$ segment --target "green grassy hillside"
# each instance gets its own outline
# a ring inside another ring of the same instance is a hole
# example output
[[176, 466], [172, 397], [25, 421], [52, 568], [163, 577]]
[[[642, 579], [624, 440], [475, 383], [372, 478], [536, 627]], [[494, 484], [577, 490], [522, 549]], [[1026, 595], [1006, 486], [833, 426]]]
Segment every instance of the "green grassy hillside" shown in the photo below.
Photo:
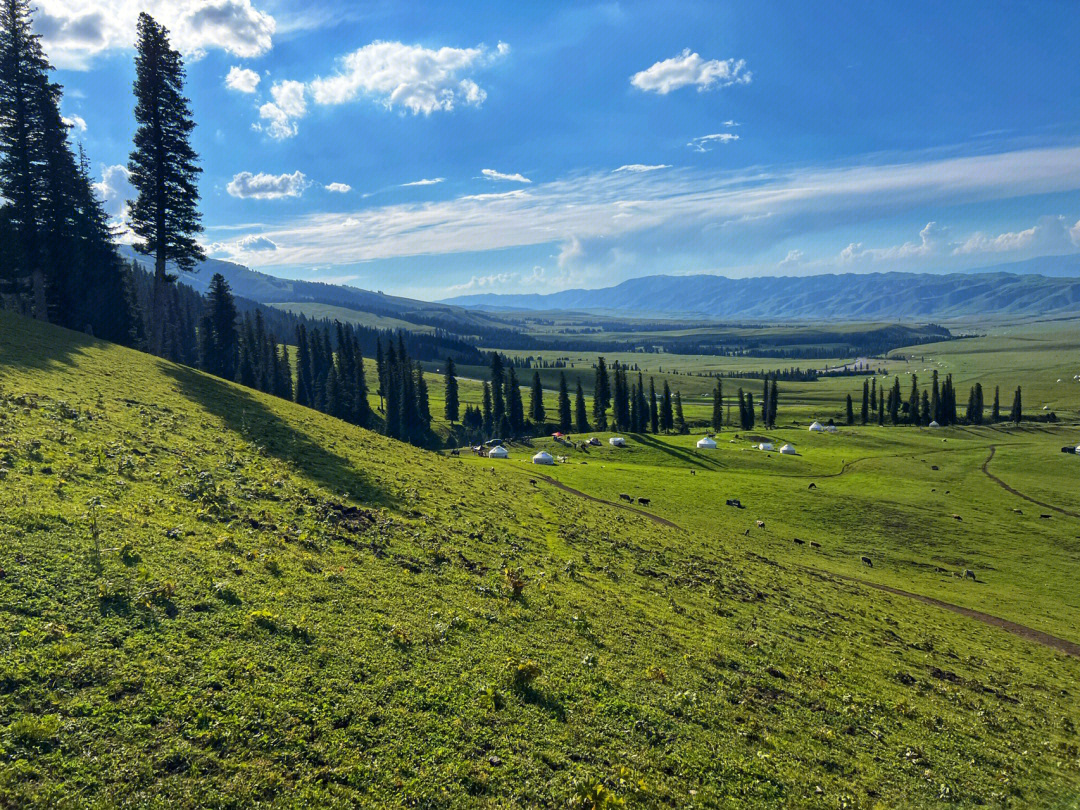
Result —
[[[531, 481], [536, 469], [427, 454], [307, 410], [164, 361], [0, 313], [0, 807], [481, 806], [778, 806], [782, 807], [1075, 806], [1080, 787], [1078, 659], [971, 619], [837, 578], [859, 551], [846, 528], [823, 562], [796, 557], [771, 537], [742, 537], [747, 517], [792, 521], [808, 512], [816, 537], [830, 535], [824, 512], [800, 505], [786, 487], [740, 463], [733, 449], [693, 481], [738, 474], [767, 511], [713, 508], [722, 486], [692, 499], [683, 446], [653, 447], [650, 464], [627, 465], [627, 475], [646, 475], [654, 512], [682, 529]], [[1066, 537], [1047, 534], [1015, 558], [1004, 582], [1008, 606], [1046, 575], [1041, 624], [1069, 635], [1063, 580], [1048, 573], [1065, 556], [1039, 560]], [[879, 539], [880, 576], [901, 579], [899, 540]], [[798, 460], [823, 475], [838, 466], [834, 452]], [[987, 515], [972, 529], [971, 545], [999, 528]], [[904, 522], [905, 482], [887, 525]], [[1005, 557], [1005, 539], [989, 538], [987, 558]], [[977, 457], [988, 438], [975, 435], [961, 451]], [[601, 466], [561, 465], [556, 476]], [[981, 499], [962, 508], [982, 516]]]

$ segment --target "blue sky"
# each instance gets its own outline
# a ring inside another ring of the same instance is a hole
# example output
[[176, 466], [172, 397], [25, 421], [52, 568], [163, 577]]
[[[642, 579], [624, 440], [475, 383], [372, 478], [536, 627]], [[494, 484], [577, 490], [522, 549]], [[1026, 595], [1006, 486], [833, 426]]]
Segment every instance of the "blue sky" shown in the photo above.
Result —
[[168, 26], [187, 61], [202, 179], [205, 240], [212, 254], [282, 276], [340, 282], [428, 299], [473, 292], [547, 292], [571, 286], [602, 286], [645, 274], [711, 272], [735, 276], [900, 270], [940, 272], [1080, 251], [1080, 15], [1074, 2], [826, 3], [346, 3], [273, 0], [146, 1], [38, 0], [37, 25], [66, 92], [63, 110], [94, 163], [111, 213], [120, 220], [129, 191], [124, 170], [133, 130], [131, 88], [135, 16], [144, 8]]

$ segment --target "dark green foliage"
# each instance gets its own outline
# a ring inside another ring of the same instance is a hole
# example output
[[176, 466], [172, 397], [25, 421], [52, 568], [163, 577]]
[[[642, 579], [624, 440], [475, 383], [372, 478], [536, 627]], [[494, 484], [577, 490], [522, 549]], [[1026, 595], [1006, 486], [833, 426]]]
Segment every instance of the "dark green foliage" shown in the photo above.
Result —
[[1023, 416], [1022, 411], [1022, 399], [1021, 388], [1019, 385], [1016, 389], [1010, 414], [1009, 420], [1018, 425], [1021, 421]]
[[597, 361], [593, 394], [593, 416], [595, 429], [602, 431], [607, 430], [607, 409], [610, 404], [611, 391], [604, 357], [600, 356]]
[[543, 389], [539, 372], [534, 372], [530, 394], [530, 398], [529, 417], [538, 430], [544, 426], [546, 419], [546, 413], [543, 401]]
[[[237, 313], [235, 302], [228, 284], [221, 274], [215, 274], [211, 281], [207, 302], [206, 311], [200, 323], [200, 368], [221, 377], [233, 379], [236, 374], [238, 359], [239, 340], [236, 323]], [[254, 377], [249, 362], [247, 371], [249, 376]], [[246, 386], [251, 383], [242, 381]]]
[[855, 422], [855, 418], [853, 410], [853, 401], [851, 395], [847, 393], [845, 401], [845, 417], [847, 425], [853, 425]]
[[651, 432], [655, 434], [659, 432], [659, 412], [654, 378], [650, 376], [649, 397], [649, 412], [650, 428]]
[[869, 420], [870, 404], [870, 387], [868, 382], [864, 380], [862, 389], [861, 422], [863, 425], [867, 424]]
[[575, 429], [580, 433], [588, 432], [591, 428], [588, 419], [585, 396], [580, 379], [577, 384], [575, 399]]
[[130, 181], [138, 195], [129, 205], [129, 225], [140, 240], [135, 246], [138, 251], [154, 257], [154, 304], [151, 316], [150, 349], [161, 354], [165, 345], [165, 287], [174, 280], [166, 271], [167, 263], [189, 272], [205, 255], [195, 236], [203, 230], [200, 223], [197, 156], [190, 144], [190, 136], [195, 126], [184, 90], [185, 73], [182, 58], [170, 45], [167, 30], [145, 12], [140, 14], [137, 29], [134, 91], [136, 99], [135, 116], [137, 127], [128, 166]]
[[[571, 406], [565, 372], [560, 372], [560, 376], [557, 407], [559, 422], [559, 430], [564, 433], [569, 433], [572, 429], [572, 421]], [[582, 408], [584, 411], [584, 403], [582, 403]]]
[[688, 430], [683, 410], [681, 394], [678, 390], [674, 395], [674, 428], [677, 433], [681, 434], [685, 434]]
[[714, 431], [721, 431], [723, 423], [723, 410], [722, 387], [721, 379], [717, 378], [716, 385], [713, 391], [712, 400], [712, 405], [711, 426]]
[[453, 358], [447, 358], [447, 364], [445, 374], [444, 399], [444, 416], [452, 425], [458, 421], [460, 409], [458, 384]]
[[672, 406], [672, 400], [670, 388], [666, 378], [664, 382], [660, 405], [659, 416], [660, 429], [666, 432], [670, 432], [674, 426], [674, 418]]
[[1000, 421], [1001, 417], [1000, 412], [1000, 393], [999, 386], [995, 386], [991, 418], [992, 422], [996, 423]]

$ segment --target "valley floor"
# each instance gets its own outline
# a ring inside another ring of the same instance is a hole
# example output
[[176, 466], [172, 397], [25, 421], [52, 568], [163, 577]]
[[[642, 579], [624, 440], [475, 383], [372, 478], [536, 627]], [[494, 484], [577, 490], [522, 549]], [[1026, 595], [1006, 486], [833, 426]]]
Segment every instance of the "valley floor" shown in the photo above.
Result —
[[[512, 448], [509, 461], [426, 453], [302, 408], [145, 355], [0, 313], [0, 807], [484, 806], [797, 807], [1075, 807], [1080, 793], [1080, 660], [1069, 652], [910, 595], [981, 613], [1077, 644], [1080, 520], [1075, 496], [1080, 460], [1058, 449], [1075, 438], [1075, 427], [852, 428], [821, 437], [792, 426], [754, 435], [796, 445], [798, 457], [751, 449], [751, 437], [723, 431], [713, 452], [696, 449], [696, 436], [627, 436], [628, 448], [570, 449], [547, 439]], [[543, 469], [527, 462], [540, 446], [568, 460]]]

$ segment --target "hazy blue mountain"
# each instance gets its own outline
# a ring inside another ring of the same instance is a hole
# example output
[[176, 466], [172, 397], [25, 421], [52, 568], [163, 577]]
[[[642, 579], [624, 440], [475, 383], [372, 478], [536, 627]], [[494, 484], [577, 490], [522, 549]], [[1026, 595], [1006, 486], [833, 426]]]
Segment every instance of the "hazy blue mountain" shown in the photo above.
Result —
[[576, 310], [646, 316], [687, 315], [720, 318], [745, 317], [768, 318], [838, 318], [865, 320], [904, 318], [924, 319], [999, 314], [1022, 315], [1074, 312], [1080, 315], [1080, 277], [1058, 278], [1022, 273], [984, 272], [941, 275], [935, 274], [890, 273], [768, 277], [733, 279], [717, 275], [651, 276], [632, 279], [612, 287], [591, 290], [575, 289], [544, 295], [538, 294], [516, 295], [482, 294], [451, 298], [443, 302], [488, 310]]

